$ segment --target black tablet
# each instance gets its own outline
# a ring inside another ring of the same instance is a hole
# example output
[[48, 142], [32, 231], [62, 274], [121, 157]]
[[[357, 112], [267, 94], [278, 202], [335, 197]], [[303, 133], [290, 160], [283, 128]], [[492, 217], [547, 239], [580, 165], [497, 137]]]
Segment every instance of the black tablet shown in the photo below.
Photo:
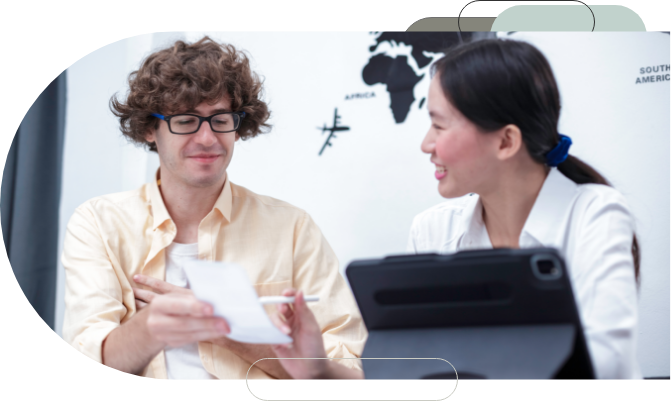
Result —
[[[548, 248], [529, 249], [503, 249], [464, 251], [452, 254], [425, 254], [394, 256], [378, 259], [352, 261], [346, 269], [346, 274], [370, 335], [362, 358], [440, 358], [451, 362], [463, 375], [474, 378], [593, 378], [594, 374], [567, 270], [562, 258], [556, 250]], [[454, 371], [439, 372], [448, 364], [437, 364], [427, 369], [408, 368], [413, 363], [363, 360], [366, 378], [388, 379], [449, 377]]]

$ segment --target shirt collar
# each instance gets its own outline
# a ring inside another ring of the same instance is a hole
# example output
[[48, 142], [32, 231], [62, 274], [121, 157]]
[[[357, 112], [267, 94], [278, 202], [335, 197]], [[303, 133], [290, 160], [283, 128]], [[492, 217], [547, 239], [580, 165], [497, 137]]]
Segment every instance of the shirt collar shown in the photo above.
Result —
[[577, 194], [578, 190], [578, 185], [574, 182], [565, 176], [556, 168], [551, 168], [549, 173], [534, 204], [525, 224], [522, 233], [526, 232], [544, 245], [548, 245], [552, 243], [558, 228], [561, 225]]
[[[153, 224], [152, 229], [155, 230], [166, 221], [171, 219], [171, 218], [163, 201], [156, 179], [152, 183], [148, 184], [149, 197], [149, 201], [153, 217]], [[232, 207], [232, 193], [230, 181], [227, 176], [226, 178], [224, 186], [214, 205], [214, 209], [218, 210], [229, 223], [230, 219]]]
[[[544, 245], [551, 245], [554, 241], [554, 236], [566, 215], [577, 193], [578, 185], [554, 168], [551, 169], [544, 182], [542, 187], [522, 230], [522, 234], [526, 233]], [[477, 194], [472, 195], [478, 199], [472, 202], [465, 208], [464, 213], [466, 217], [463, 222], [462, 234], [457, 238], [457, 249], [482, 248], [488, 248], [492, 246], [482, 219], [482, 205], [481, 200]], [[450, 244], [444, 244], [443, 249], [450, 249]]]
[[228, 222], [230, 222], [232, 206], [232, 192], [230, 180], [226, 177], [223, 189], [216, 202], [215, 201], [214, 209], [217, 209]]
[[474, 249], [491, 247], [491, 243], [488, 236], [482, 217], [482, 211], [483, 209], [480, 197], [476, 194], [470, 195], [475, 198], [473, 202], [469, 203], [464, 212], [466, 218], [463, 222], [463, 229], [462, 233], [458, 239], [457, 248], [460, 249]]

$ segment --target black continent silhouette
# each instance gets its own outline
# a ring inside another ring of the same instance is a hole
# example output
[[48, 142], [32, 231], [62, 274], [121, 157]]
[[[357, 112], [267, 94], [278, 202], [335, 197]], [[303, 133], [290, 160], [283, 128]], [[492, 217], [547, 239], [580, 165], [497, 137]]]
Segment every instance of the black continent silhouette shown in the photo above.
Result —
[[[403, 55], [392, 57], [382, 52], [371, 57], [362, 72], [362, 78], [367, 85], [384, 84], [390, 95], [390, 106], [394, 119], [397, 124], [405, 121], [412, 105], [415, 100], [414, 89], [417, 83], [421, 81], [425, 74], [417, 75], [413, 69], [408, 63], [408, 56]], [[410, 55], [420, 69], [428, 66], [433, 59], [424, 53], [443, 53], [449, 48], [463, 41], [469, 41], [472, 33], [466, 32], [382, 32], [376, 38], [376, 43], [369, 48], [370, 53], [374, 53], [382, 43], [387, 42], [397, 45], [404, 44], [412, 48]], [[419, 105], [425, 103], [423, 98]]]

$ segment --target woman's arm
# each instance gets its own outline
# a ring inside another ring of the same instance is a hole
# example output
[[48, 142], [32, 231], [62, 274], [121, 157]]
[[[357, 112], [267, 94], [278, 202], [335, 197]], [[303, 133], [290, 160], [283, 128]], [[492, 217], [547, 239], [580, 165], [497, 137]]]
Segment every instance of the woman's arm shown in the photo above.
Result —
[[640, 374], [636, 357], [636, 343], [638, 312], [638, 297], [631, 249], [633, 237], [633, 220], [623, 196], [616, 191], [612, 190], [590, 199], [584, 210], [574, 242], [575, 250], [570, 262], [571, 275], [585, 333], [597, 378], [606, 379], [640, 378]]
[[293, 343], [277, 345], [272, 347], [278, 358], [310, 358], [308, 359], [279, 359], [280, 363], [289, 374], [295, 379], [364, 379], [363, 371], [352, 369], [327, 358], [320, 329], [314, 316], [308, 307], [303, 297], [303, 293], [291, 289], [283, 292], [283, 296], [295, 296], [295, 301], [292, 308], [287, 304], [278, 305], [278, 314], [273, 316], [273, 320], [280, 330], [292, 337]]

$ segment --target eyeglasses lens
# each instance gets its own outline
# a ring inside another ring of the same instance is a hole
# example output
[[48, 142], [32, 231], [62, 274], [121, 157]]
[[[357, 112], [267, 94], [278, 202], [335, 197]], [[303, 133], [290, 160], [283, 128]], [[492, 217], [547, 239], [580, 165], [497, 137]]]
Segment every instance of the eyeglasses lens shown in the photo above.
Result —
[[233, 114], [220, 114], [212, 117], [211, 122], [211, 126], [214, 131], [219, 132], [223, 132], [232, 131], [237, 129], [237, 122], [240, 116]]
[[[235, 114], [226, 113], [222, 114], [213, 115], [210, 121], [212, 130], [216, 132], [230, 132], [237, 129], [241, 120], [239, 115]], [[199, 126], [199, 120], [197, 117], [189, 115], [176, 115], [170, 119], [170, 127], [173, 132], [179, 134], [188, 134], [196, 132]]]

